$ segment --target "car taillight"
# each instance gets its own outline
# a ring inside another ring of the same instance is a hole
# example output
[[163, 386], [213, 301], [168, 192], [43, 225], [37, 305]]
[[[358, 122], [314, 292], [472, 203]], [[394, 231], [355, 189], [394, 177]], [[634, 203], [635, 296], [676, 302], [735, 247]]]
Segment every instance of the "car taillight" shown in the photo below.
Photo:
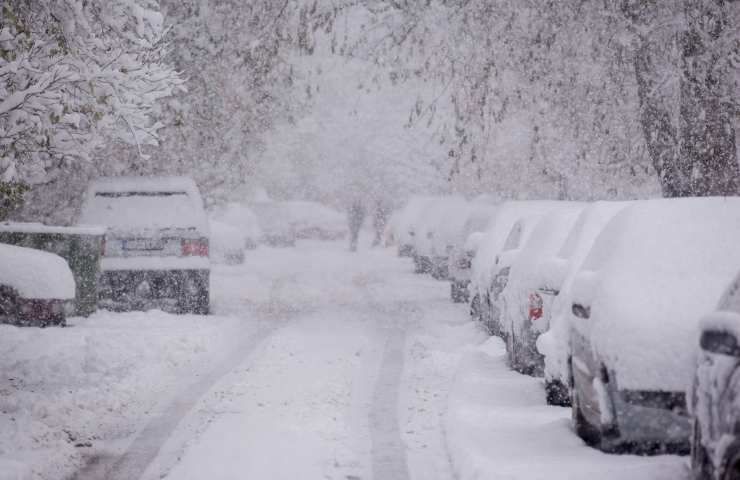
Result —
[[543, 301], [541, 296], [537, 293], [530, 293], [529, 297], [529, 301], [528, 314], [531, 321], [537, 320], [543, 316]]
[[209, 249], [208, 240], [203, 238], [199, 239], [182, 239], [182, 256], [196, 256], [209, 257]]

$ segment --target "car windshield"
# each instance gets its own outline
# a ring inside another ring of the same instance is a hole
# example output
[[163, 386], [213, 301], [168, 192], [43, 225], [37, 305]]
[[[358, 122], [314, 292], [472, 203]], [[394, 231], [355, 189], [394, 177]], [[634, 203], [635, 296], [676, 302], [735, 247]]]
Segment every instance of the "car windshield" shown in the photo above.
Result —
[[96, 192], [83, 209], [82, 223], [105, 225], [115, 230], [162, 229], [167, 228], [192, 228], [196, 226], [196, 213], [191, 200], [185, 191], [163, 191], [161, 192]]

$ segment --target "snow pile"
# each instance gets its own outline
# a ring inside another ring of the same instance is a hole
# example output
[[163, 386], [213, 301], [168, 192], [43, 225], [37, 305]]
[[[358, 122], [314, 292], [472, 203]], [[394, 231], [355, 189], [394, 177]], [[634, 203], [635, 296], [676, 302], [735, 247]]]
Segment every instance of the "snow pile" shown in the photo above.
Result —
[[76, 286], [72, 273], [66, 261], [62, 258], [54, 254], [33, 249], [4, 244], [0, 244], [0, 285], [6, 285], [16, 290], [22, 298], [35, 299], [57, 299], [66, 300], [75, 298]]
[[176, 387], [206, 369], [227, 349], [242, 332], [250, 332], [249, 324], [224, 317], [174, 316], [155, 311], [123, 314], [100, 312], [86, 319], [67, 319], [72, 328], [58, 329], [19, 328], [0, 324], [0, 417], [0, 479], [66, 478], [82, 464], [84, 454], [133, 435], [146, 417]]
[[629, 202], [596, 202], [591, 204], [582, 211], [556, 257], [544, 262], [542, 266], [543, 284], [550, 286], [558, 286], [559, 292], [551, 306], [549, 320], [549, 330], [537, 338], [537, 350], [545, 356], [545, 376], [549, 379], [560, 379], [567, 385], [568, 371], [568, 358], [570, 354], [569, 341], [572, 298], [572, 284], [575, 276], [592, 247], [594, 242], [605, 226], [619, 211], [628, 206]]
[[616, 379], [621, 389], [684, 391], [690, 386], [699, 319], [716, 306], [721, 294], [733, 278], [740, 262], [740, 198], [691, 198], [686, 199], [654, 200], [636, 203], [617, 214], [601, 233], [584, 263], [584, 273], [577, 276], [573, 286], [573, 301], [591, 307], [591, 319], [573, 319], [573, 326], [589, 339], [596, 353], [616, 374]]
[[[554, 257], [565, 241], [576, 221], [583, 207], [572, 207], [550, 213], [542, 218], [535, 227], [528, 241], [523, 245], [515, 263], [513, 264], [507, 285], [503, 292], [504, 316], [503, 328], [516, 336], [520, 335], [530, 321], [528, 314], [528, 301], [530, 295], [537, 292], [541, 289], [560, 289], [561, 282], [546, 279], [553, 274], [548, 271], [546, 261]], [[541, 332], [547, 329], [550, 311], [549, 305], [545, 305], [543, 317], [531, 323], [531, 327]]]
[[134, 231], [171, 228], [192, 228], [204, 233], [208, 232], [208, 224], [200, 194], [194, 182], [190, 179], [178, 177], [117, 177], [92, 181], [86, 193], [78, 223], [89, 225], [104, 225], [115, 231], [127, 232]]
[[675, 456], [642, 457], [627, 455], [608, 455], [586, 446], [574, 433], [570, 425], [570, 409], [545, 405], [542, 381], [510, 371], [506, 363], [505, 349], [500, 339], [493, 337], [479, 347], [469, 350], [461, 362], [452, 387], [447, 412], [443, 419], [447, 437], [447, 443], [456, 478], [460, 480], [502, 479], [517, 480], [615, 480], [628, 478], [632, 480], [664, 480], [688, 477], [684, 458]]

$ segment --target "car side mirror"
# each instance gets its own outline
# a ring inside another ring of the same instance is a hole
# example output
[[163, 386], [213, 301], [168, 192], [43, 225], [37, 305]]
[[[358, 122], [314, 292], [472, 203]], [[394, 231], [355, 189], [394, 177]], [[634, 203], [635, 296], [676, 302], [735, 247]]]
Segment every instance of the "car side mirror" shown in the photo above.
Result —
[[572, 306], [572, 311], [573, 315], [579, 318], [584, 319], [590, 319], [590, 307], [582, 305], [583, 304], [573, 303]]
[[721, 330], [706, 330], [702, 332], [700, 340], [700, 345], [703, 350], [713, 353], [721, 354], [736, 357], [740, 357], [740, 346], [737, 337], [733, 334], [729, 332]]

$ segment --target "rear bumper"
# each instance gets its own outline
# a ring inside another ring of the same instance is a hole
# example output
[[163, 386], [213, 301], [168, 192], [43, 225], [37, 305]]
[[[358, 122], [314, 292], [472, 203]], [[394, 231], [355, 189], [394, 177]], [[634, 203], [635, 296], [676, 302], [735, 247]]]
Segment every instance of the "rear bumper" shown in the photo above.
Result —
[[675, 453], [687, 454], [690, 449], [690, 436], [691, 430], [690, 419], [686, 411], [685, 393], [680, 392], [645, 391], [632, 390], [618, 390], [611, 396], [616, 417], [616, 426], [622, 438], [637, 445], [639, 450], [665, 450]]
[[185, 310], [184, 305], [196, 301], [207, 302], [208, 298], [210, 275], [210, 269], [188, 269], [186, 270], [111, 270], [103, 271], [99, 285], [99, 307], [117, 311], [136, 310], [144, 310], [156, 308], [175, 313]]

